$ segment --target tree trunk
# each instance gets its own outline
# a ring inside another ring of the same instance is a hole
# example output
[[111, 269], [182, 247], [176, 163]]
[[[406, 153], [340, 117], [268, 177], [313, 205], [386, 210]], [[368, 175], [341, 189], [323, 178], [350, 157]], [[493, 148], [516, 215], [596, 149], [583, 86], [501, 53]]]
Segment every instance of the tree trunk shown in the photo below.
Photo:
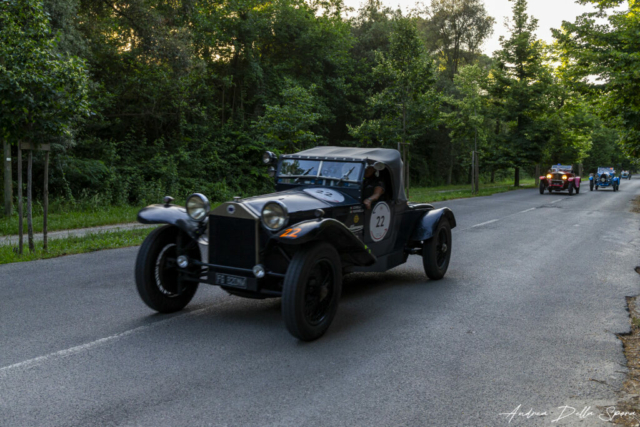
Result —
[[28, 165], [27, 188], [27, 215], [28, 237], [29, 252], [34, 252], [33, 232], [32, 209], [32, 171], [33, 155], [33, 151], [34, 150], [30, 149], [28, 155]]
[[535, 167], [535, 186], [538, 187], [540, 182], [540, 164], [536, 164]]
[[490, 183], [495, 183], [495, 169], [493, 169], [491, 170]]
[[22, 151], [20, 147], [20, 141], [18, 144], [18, 211], [19, 217], [18, 221], [19, 235], [19, 254], [22, 255], [23, 253], [23, 202], [22, 179]]
[[451, 186], [452, 182], [453, 164], [454, 163], [453, 156], [453, 145], [454, 144], [450, 143], [449, 160], [449, 166], [447, 176], [447, 180], [446, 184]]
[[12, 194], [12, 173], [11, 152], [11, 148], [7, 141], [3, 139], [3, 143], [4, 181], [4, 215], [7, 217], [11, 216], [13, 207], [12, 202], [13, 197]]
[[475, 155], [475, 161], [474, 166], [475, 164], [474, 176], [475, 192], [478, 193], [479, 191], [479, 158], [477, 150], [474, 155]]
[[46, 252], [48, 248], [47, 231], [48, 202], [48, 185], [49, 163], [49, 154], [48, 150], [45, 154], [44, 179], [43, 192], [43, 251]]
[[520, 179], [520, 171], [519, 167], [517, 167], [515, 168], [514, 181], [514, 187], [519, 187]]

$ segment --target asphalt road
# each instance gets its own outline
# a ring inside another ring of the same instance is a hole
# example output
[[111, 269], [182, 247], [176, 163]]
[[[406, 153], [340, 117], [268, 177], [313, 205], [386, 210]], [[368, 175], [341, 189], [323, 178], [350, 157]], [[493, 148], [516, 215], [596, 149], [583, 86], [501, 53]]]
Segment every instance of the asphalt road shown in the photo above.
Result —
[[[203, 285], [186, 311], [172, 315], [156, 315], [141, 302], [134, 288], [133, 269], [137, 248], [120, 249], [0, 267], [0, 426], [108, 425], [325, 426], [604, 425], [595, 414], [590, 417], [583, 407], [614, 404], [626, 370], [622, 347], [615, 334], [630, 330], [625, 297], [640, 294], [640, 277], [633, 269], [639, 264], [640, 214], [630, 213], [631, 200], [640, 193], [640, 179], [622, 182], [620, 192], [588, 190], [570, 197], [566, 194], [539, 195], [535, 189], [436, 204], [451, 206], [459, 223], [453, 234], [453, 256], [446, 278], [432, 283], [425, 278], [419, 256], [388, 273], [348, 275], [337, 318], [325, 337], [313, 343], [302, 343], [289, 336], [281, 321], [279, 300], [254, 301], [230, 296], [216, 288]], [[521, 411], [547, 412], [546, 416], [507, 418], [505, 414], [520, 406]], [[575, 414], [554, 423], [564, 404], [584, 413], [582, 421]]]

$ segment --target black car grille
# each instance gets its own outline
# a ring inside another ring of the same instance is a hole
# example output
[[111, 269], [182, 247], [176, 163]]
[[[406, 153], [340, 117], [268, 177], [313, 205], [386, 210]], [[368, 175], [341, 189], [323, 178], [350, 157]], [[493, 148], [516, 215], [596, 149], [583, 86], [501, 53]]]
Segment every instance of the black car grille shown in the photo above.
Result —
[[225, 266], [250, 269], [256, 265], [256, 220], [235, 218], [211, 215], [209, 222], [209, 262], [213, 264]]

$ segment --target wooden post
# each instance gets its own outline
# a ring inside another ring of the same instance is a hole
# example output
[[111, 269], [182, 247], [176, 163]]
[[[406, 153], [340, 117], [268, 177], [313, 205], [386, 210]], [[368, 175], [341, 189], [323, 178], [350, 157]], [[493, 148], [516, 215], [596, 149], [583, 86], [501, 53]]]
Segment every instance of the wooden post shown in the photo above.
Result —
[[19, 254], [22, 255], [23, 253], [23, 204], [22, 181], [22, 150], [19, 144], [18, 149], [18, 209], [19, 217], [18, 221], [19, 235]]
[[11, 216], [13, 207], [12, 202], [13, 197], [12, 194], [12, 174], [11, 151], [11, 147], [6, 140], [3, 140], [3, 144], [4, 184], [4, 213], [6, 217]]
[[474, 175], [475, 189], [475, 194], [479, 193], [479, 156], [477, 151], [475, 151]]
[[27, 215], [28, 237], [29, 252], [34, 252], [33, 232], [32, 211], [32, 172], [33, 154], [33, 150], [29, 150], [28, 154], [27, 189]]
[[48, 202], [48, 190], [49, 156], [48, 150], [45, 154], [44, 179], [43, 194], [43, 251], [46, 252], [48, 248], [47, 231]]

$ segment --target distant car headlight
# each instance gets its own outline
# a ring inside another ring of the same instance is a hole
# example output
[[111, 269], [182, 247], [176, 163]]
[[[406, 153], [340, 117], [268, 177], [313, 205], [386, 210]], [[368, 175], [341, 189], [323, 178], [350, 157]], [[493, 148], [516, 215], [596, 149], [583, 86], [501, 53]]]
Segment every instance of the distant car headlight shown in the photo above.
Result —
[[563, 175], [562, 178], [563, 180], [567, 180], [567, 175]]
[[280, 229], [286, 225], [288, 221], [288, 211], [286, 207], [283, 203], [273, 201], [266, 204], [262, 211], [262, 222], [266, 228], [272, 231], [276, 231]]
[[548, 179], [552, 179], [552, 175], [551, 174], [547, 174], [546, 177]]
[[203, 195], [199, 193], [194, 193], [188, 197], [186, 204], [187, 214], [193, 219], [199, 221], [203, 221], [206, 217], [210, 210], [210, 204], [207, 198]]

